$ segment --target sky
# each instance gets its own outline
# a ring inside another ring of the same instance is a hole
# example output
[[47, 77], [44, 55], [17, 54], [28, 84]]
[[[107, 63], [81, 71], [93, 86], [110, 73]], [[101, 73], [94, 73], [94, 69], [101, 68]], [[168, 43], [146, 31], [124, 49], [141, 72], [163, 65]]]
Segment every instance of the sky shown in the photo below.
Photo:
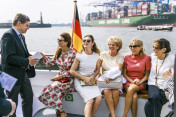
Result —
[[[74, 0], [0, 0], [0, 22], [7, 22], [10, 20], [12, 21], [17, 13], [23, 13], [30, 17], [31, 22], [38, 22], [36, 21], [40, 20], [40, 12], [42, 12], [43, 18], [43, 22], [46, 23], [50, 23], [54, 24], [59, 23], [71, 23], [73, 18], [74, 6]], [[103, 11], [103, 8], [101, 7], [96, 7], [96, 8], [89, 4], [106, 2], [109, 1], [113, 1], [111, 0], [77, 0], [78, 11], [79, 13], [79, 18], [85, 20], [87, 13], [92, 12], [96, 12], [100, 10]], [[176, 1], [176, 0], [169, 0], [172, 1]], [[166, 1], [168, 0], [164, 0]]]
[[[0, 0], [0, 22], [8, 22], [9, 20], [13, 20], [15, 16], [17, 13], [21, 13], [25, 14], [30, 17], [31, 22], [35, 22], [39, 20], [40, 20], [40, 12], [42, 12], [43, 18], [44, 23], [71, 23], [73, 18], [74, 6], [74, 0]], [[77, 0], [78, 11], [80, 16], [79, 17], [83, 19], [84, 19], [87, 13], [90, 12], [98, 10], [92, 6], [88, 6], [89, 4], [97, 0]], [[99, 2], [104, 0], [98, 0]]]

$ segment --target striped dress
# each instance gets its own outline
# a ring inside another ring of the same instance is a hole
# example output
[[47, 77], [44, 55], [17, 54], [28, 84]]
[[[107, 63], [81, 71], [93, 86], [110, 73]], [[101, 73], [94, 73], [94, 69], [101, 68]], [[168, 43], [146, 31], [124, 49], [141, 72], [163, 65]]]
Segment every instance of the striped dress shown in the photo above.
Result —
[[169, 92], [169, 97], [168, 97], [170, 105], [172, 106], [174, 102], [174, 79], [172, 78], [168, 78], [165, 82], [163, 86], [164, 86], [164, 91]]

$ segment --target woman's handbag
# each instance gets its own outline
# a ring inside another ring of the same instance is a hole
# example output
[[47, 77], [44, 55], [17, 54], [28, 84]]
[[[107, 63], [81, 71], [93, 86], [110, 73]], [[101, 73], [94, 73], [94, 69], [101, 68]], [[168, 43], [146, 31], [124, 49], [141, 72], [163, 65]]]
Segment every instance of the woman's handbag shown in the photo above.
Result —
[[88, 86], [85, 81], [81, 80], [80, 81], [80, 85], [83, 86]]
[[70, 81], [70, 79], [66, 77], [63, 78], [59, 80], [61, 83], [66, 83]]
[[80, 85], [83, 86], [91, 86], [96, 85], [96, 82], [93, 83], [93, 85], [87, 85], [85, 81], [81, 80], [80, 81]]
[[103, 75], [99, 77], [97, 83], [98, 86], [102, 88], [106, 88], [115, 89], [121, 89], [122, 87], [122, 78], [123, 76], [122, 75], [117, 77], [113, 79], [108, 83], [107, 83], [104, 81], [105, 77], [105, 75]]

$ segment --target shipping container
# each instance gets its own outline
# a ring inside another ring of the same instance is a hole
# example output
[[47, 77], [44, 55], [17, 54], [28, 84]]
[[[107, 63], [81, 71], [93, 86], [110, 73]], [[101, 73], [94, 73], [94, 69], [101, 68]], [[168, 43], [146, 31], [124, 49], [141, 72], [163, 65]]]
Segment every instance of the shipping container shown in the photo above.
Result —
[[101, 11], [99, 11], [98, 13], [98, 17], [97, 15], [98, 19], [103, 19], [104, 15], [105, 14]]
[[142, 10], [142, 15], [148, 15], [148, 11], [146, 10]]
[[137, 16], [141, 16], [142, 14], [142, 12], [137, 12]]
[[104, 14], [104, 18], [107, 19], [107, 18], [111, 18], [111, 16], [112, 10], [110, 9], [111, 10], [106, 10]]
[[128, 9], [128, 16], [132, 16], [132, 9]]
[[97, 14], [97, 12], [93, 12], [92, 14], [91, 12], [92, 17], [97, 17], [98, 12]]
[[86, 21], [87, 19], [89, 22], [90, 18], [90, 13], [88, 13], [86, 17]]
[[158, 4], [156, 3], [150, 3], [150, 13], [151, 15], [158, 14]]
[[148, 4], [143, 4], [142, 7], [142, 9], [148, 9]]

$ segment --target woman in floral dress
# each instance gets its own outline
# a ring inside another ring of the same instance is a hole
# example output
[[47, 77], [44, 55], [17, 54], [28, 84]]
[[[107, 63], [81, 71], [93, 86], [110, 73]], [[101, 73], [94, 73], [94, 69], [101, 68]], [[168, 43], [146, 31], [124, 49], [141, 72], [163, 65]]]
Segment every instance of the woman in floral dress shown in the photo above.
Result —
[[59, 117], [61, 114], [61, 117], [65, 117], [67, 116], [63, 109], [63, 105], [61, 101], [63, 96], [64, 96], [69, 93], [73, 93], [71, 92], [75, 89], [74, 88], [73, 76], [71, 76], [70, 71], [71, 66], [75, 57], [76, 53], [74, 50], [70, 49], [71, 43], [71, 39], [70, 34], [66, 33], [62, 33], [60, 36], [60, 38], [58, 40], [58, 44], [59, 46], [53, 59], [50, 59], [43, 55], [43, 59], [47, 66], [52, 66], [56, 63], [59, 68], [59, 71], [55, 77], [50, 80], [54, 81], [49, 85], [44, 88], [40, 96], [39, 95], [39, 99], [42, 103], [51, 108], [55, 108], [57, 111], [57, 116]]

